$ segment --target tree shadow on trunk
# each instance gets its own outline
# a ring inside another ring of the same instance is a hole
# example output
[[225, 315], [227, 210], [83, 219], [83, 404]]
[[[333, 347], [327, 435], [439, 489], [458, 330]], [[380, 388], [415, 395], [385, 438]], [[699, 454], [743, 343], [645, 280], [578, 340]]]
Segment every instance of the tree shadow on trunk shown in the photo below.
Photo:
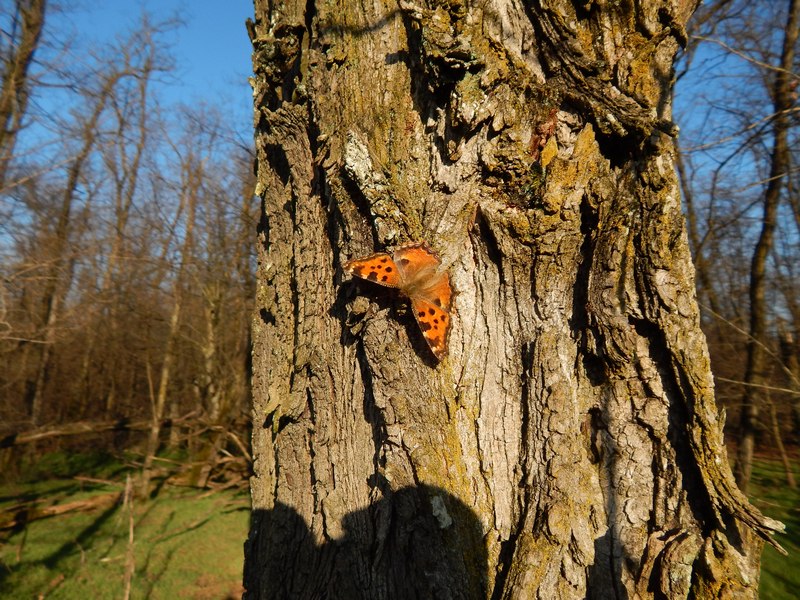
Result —
[[343, 520], [344, 535], [339, 539], [325, 539], [319, 544], [303, 518], [292, 507], [279, 503], [271, 510], [253, 510], [250, 533], [246, 543], [244, 577], [246, 592], [243, 598], [305, 598], [349, 599], [366, 598], [465, 598], [486, 597], [488, 559], [481, 525], [475, 512], [452, 495], [441, 489], [422, 485], [393, 491], [383, 489], [384, 497], [367, 507], [348, 513]]

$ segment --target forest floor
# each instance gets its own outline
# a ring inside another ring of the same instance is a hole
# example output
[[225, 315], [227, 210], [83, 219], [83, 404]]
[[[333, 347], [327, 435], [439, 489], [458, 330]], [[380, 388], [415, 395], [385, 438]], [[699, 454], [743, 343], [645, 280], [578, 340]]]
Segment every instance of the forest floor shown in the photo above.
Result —
[[[130, 586], [130, 598], [168, 599], [179, 598], [210, 600], [240, 598], [242, 593], [243, 544], [247, 534], [249, 518], [249, 493], [235, 490], [212, 491], [164, 485], [153, 499], [146, 502], [135, 500], [132, 505], [120, 504], [119, 499], [125, 483], [125, 474], [105, 465], [79, 477], [60, 477], [0, 485], [0, 515], [19, 512], [16, 507], [30, 504], [32, 514], [57, 507], [74, 507], [68, 512], [10, 527], [0, 519], [0, 598], [73, 598], [119, 599], [125, 597], [126, 581]], [[85, 510], [73, 509], [84, 502]]]
[[[37, 507], [63, 507], [86, 501], [87, 510], [76, 510], [4, 529], [0, 519], [0, 598], [123, 598], [127, 580], [130, 584], [130, 598], [167, 598], [214, 599], [242, 597], [243, 544], [247, 534], [249, 511], [249, 494], [234, 490], [207, 491], [163, 485], [155, 498], [147, 502], [134, 501], [133, 508], [114, 502], [91, 503], [121, 493], [120, 471], [101, 464], [82, 477], [27, 477], [27, 482], [0, 485], [0, 515], [7, 514], [11, 508], [27, 503]], [[762, 458], [755, 463], [751, 499], [766, 514], [785, 522], [788, 532], [777, 539], [789, 553], [786, 557], [767, 546], [762, 561], [761, 597], [773, 600], [795, 599], [800, 582], [800, 490], [788, 488], [780, 461]]]

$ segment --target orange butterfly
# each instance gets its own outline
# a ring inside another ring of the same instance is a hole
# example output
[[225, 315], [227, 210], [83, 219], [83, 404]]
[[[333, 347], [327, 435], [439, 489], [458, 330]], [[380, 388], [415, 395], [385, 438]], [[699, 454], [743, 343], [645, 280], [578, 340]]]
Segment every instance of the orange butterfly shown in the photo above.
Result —
[[391, 256], [386, 253], [376, 253], [364, 258], [351, 260], [345, 263], [343, 267], [346, 272], [361, 278], [389, 287], [396, 288], [411, 301], [412, 310], [425, 339], [436, 358], [442, 360], [448, 351], [448, 341], [451, 322], [450, 313], [452, 294], [448, 272], [441, 270], [441, 262], [437, 255], [423, 242], [405, 244], [397, 248]]

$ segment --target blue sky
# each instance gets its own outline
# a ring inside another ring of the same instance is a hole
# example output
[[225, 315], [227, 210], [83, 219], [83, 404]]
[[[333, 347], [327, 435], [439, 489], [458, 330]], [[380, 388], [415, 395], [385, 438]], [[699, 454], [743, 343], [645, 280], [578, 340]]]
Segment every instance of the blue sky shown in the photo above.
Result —
[[253, 0], [141, 0], [137, 1], [115, 0], [97, 1], [77, 0], [62, 14], [50, 14], [50, 27], [57, 20], [66, 18], [83, 44], [100, 44], [126, 32], [138, 24], [143, 11], [147, 11], [157, 22], [178, 14], [186, 23], [175, 31], [172, 40], [177, 70], [174, 83], [164, 89], [166, 101], [189, 101], [205, 99], [220, 103], [230, 109], [232, 118], [243, 123], [246, 128], [251, 127], [252, 97], [247, 79], [251, 72], [251, 48], [244, 21], [253, 15]]

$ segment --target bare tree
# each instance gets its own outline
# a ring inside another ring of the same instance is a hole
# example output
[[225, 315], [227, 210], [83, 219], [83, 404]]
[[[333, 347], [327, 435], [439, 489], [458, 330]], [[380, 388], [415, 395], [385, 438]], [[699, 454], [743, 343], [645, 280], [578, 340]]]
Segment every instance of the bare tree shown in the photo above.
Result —
[[768, 358], [765, 349], [768, 344], [766, 282], [767, 258], [772, 248], [782, 188], [790, 165], [788, 132], [789, 128], [789, 111], [794, 103], [792, 93], [796, 85], [792, 75], [800, 16], [800, 0], [790, 0], [780, 61], [775, 73], [772, 94], [775, 111], [774, 115], [772, 156], [768, 183], [764, 198], [764, 213], [761, 223], [761, 229], [750, 269], [750, 335], [747, 346], [747, 367], [744, 378], [745, 390], [743, 401], [739, 447], [736, 463], [736, 481], [741, 489], [746, 492], [750, 481], [755, 437], [756, 423], [762, 392], [761, 387], [768, 381], [769, 375], [767, 369]]
[[3, 15], [4, 24], [9, 28], [3, 32], [0, 44], [0, 60], [2, 64], [2, 79], [0, 91], [0, 190], [4, 189], [7, 173], [28, 106], [30, 93], [29, 71], [40, 40], [45, 18], [46, 0], [15, 0], [11, 15]]
[[[206, 194], [200, 221], [202, 244], [196, 260], [197, 267], [192, 288], [198, 290], [200, 303], [194, 318], [197, 344], [202, 360], [195, 387], [199, 403], [211, 421], [225, 423], [235, 419], [249, 404], [249, 383], [246, 378], [249, 349], [249, 318], [255, 291], [251, 248], [256, 222], [253, 199], [252, 155], [240, 153], [234, 156], [230, 169], [219, 169], [207, 177]], [[238, 200], [230, 192], [240, 187]]]
[[750, 479], [755, 435], [755, 424], [758, 414], [762, 386], [768, 381], [766, 345], [768, 341], [766, 282], [766, 265], [768, 256], [772, 248], [782, 188], [790, 163], [788, 139], [789, 113], [794, 103], [793, 93], [796, 83], [792, 75], [795, 57], [795, 50], [800, 22], [800, 0], [790, 0], [780, 61], [774, 76], [773, 98], [774, 106], [773, 145], [769, 178], [764, 198], [761, 230], [752, 260], [750, 287], [750, 325], [745, 376], [745, 389], [741, 422], [741, 431], [736, 466], [737, 484], [746, 493]]
[[[128, 31], [99, 48], [87, 34], [62, 45], [59, 36], [70, 37], [64, 28], [49, 27], [41, 33], [41, 50], [13, 106], [15, 123], [22, 122], [22, 101], [35, 96], [23, 127], [11, 131], [19, 140], [5, 147], [15, 178], [0, 190], [0, 323], [0, 434], [26, 438], [34, 452], [54, 443], [86, 448], [82, 433], [97, 433], [95, 448], [145, 448], [144, 488], [159, 470], [154, 467], [166, 427], [171, 441], [188, 450], [193, 462], [204, 452], [212, 463], [229, 449], [247, 459], [242, 414], [249, 402], [249, 321], [255, 294], [253, 249], [249, 240], [255, 227], [251, 162], [217, 107], [172, 106], [164, 102], [163, 92], [174, 76], [167, 43], [178, 21], [154, 22], [146, 15]], [[21, 43], [20, 32], [8, 26], [0, 48], [8, 69]], [[3, 455], [7, 474], [22, 452], [11, 450]], [[18, 2], [11, 13], [21, 23], [23, 7], [37, 3]], [[127, 426], [151, 418], [150, 429]], [[58, 431], [74, 432], [62, 439]]]
[[74, 154], [66, 170], [66, 179], [54, 229], [52, 233], [51, 260], [45, 267], [43, 276], [45, 283], [40, 302], [41, 306], [38, 321], [40, 328], [41, 350], [32, 385], [28, 385], [31, 422], [35, 425], [40, 423], [44, 390], [51, 369], [52, 349], [55, 342], [56, 324], [63, 299], [72, 282], [74, 257], [69, 251], [69, 244], [72, 231], [73, 208], [84, 168], [97, 142], [99, 121], [118, 81], [124, 75], [114, 70], [102, 79], [88, 114], [78, 119], [79, 132]]
[[[797, 21], [797, 3], [719, 1], [708, 4], [693, 30], [690, 58], [697, 74], [688, 73], [689, 84], [678, 87], [686, 105], [684, 147], [689, 148], [679, 166], [701, 296], [708, 304], [713, 363], [719, 383], [719, 396], [732, 411], [737, 443], [736, 480], [745, 492], [749, 482], [753, 452], [758, 434], [771, 432], [777, 450], [783, 453], [783, 441], [774, 437], [780, 432], [770, 425], [775, 410], [789, 416], [792, 398], [783, 391], [793, 375], [777, 349], [779, 334], [798, 292], [792, 272], [799, 257], [791, 217], [795, 112]], [[759, 413], [768, 395], [770, 399], [770, 419], [763, 419]], [[783, 436], [791, 432], [784, 425]]]
[[186, 216], [183, 225], [183, 239], [179, 257], [179, 266], [173, 282], [171, 297], [173, 301], [169, 317], [169, 323], [158, 380], [158, 386], [152, 405], [152, 426], [149, 434], [142, 473], [141, 489], [143, 494], [147, 494], [152, 476], [153, 461], [159, 446], [159, 439], [162, 421], [169, 398], [170, 384], [175, 361], [181, 315], [184, 308], [186, 287], [185, 282], [185, 274], [193, 255], [194, 245], [194, 233], [199, 191], [196, 183], [203, 179], [204, 164], [190, 147], [182, 161], [183, 179], [181, 189], [181, 201], [178, 207], [179, 214], [185, 211]]
[[[781, 525], [762, 516], [737, 489], [727, 462], [709, 362], [695, 298], [693, 275], [674, 168], [670, 97], [672, 61], [696, 1], [669, 0], [582, 5], [560, 0], [543, 5], [518, 3], [373, 5], [356, 8], [305, 2], [258, 3], [252, 28], [259, 195], [263, 198], [254, 345], [253, 519], [246, 551], [246, 597], [455, 598], [757, 597], [761, 545]], [[456, 291], [450, 311], [449, 355], [437, 361], [403, 302], [384, 288], [343, 278], [344, 261], [421, 239], [433, 246]]]
[[[163, 254], [165, 265], [170, 265], [170, 257], [177, 257], [177, 269], [164, 269], [158, 288], [169, 286], [169, 293], [164, 297], [169, 308], [163, 349], [152, 347], [152, 355], [160, 359], [159, 374], [153, 373], [152, 423], [143, 471], [142, 490], [147, 491], [153, 470], [153, 461], [159, 448], [162, 424], [165, 416], [175, 418], [192, 411], [204, 415], [211, 423], [229, 426], [243, 410], [247, 396], [245, 389], [246, 356], [249, 348], [246, 330], [251, 304], [243, 301], [249, 288], [241, 285], [241, 268], [250, 269], [249, 264], [241, 265], [242, 238], [251, 231], [253, 223], [245, 217], [252, 190], [244, 202], [227, 188], [238, 183], [248, 189], [239, 161], [227, 154], [231, 149], [224, 137], [225, 131], [217, 112], [204, 109], [194, 111], [187, 109], [180, 138], [172, 143], [172, 149], [180, 164], [182, 176], [175, 189], [180, 199], [173, 224], [167, 229], [177, 233], [178, 249]], [[205, 443], [195, 445], [194, 452], [213, 455], [225, 441], [227, 429], [210, 432]], [[179, 442], [176, 428], [171, 428], [169, 443], [174, 446]]]
[[[92, 287], [96, 288], [94, 299], [99, 313], [91, 316], [101, 327], [87, 327], [87, 341], [82, 347], [83, 355], [79, 380], [82, 388], [79, 392], [85, 408], [92, 396], [93, 377], [99, 377], [104, 387], [102, 405], [109, 418], [117, 412], [118, 391], [125, 388], [124, 378], [114, 376], [122, 370], [127, 359], [123, 350], [108, 353], [108, 347], [116, 344], [122, 334], [119, 329], [126, 326], [124, 317], [120, 315], [121, 308], [137, 286], [142, 283], [141, 266], [131, 259], [134, 253], [131, 247], [131, 220], [143, 176], [147, 176], [146, 152], [157, 149], [151, 138], [162, 133], [157, 127], [159, 117], [156, 103], [152, 97], [153, 80], [172, 69], [171, 62], [165, 55], [165, 49], [160, 38], [174, 27], [171, 23], [155, 25], [145, 18], [119, 47], [119, 62], [131, 76], [110, 100], [106, 131], [99, 151], [109, 180], [108, 200], [97, 207], [102, 219], [108, 219], [110, 225], [100, 230], [109, 236], [98, 241], [98, 264], [93, 267], [97, 280]], [[94, 373], [99, 363], [102, 373]]]

